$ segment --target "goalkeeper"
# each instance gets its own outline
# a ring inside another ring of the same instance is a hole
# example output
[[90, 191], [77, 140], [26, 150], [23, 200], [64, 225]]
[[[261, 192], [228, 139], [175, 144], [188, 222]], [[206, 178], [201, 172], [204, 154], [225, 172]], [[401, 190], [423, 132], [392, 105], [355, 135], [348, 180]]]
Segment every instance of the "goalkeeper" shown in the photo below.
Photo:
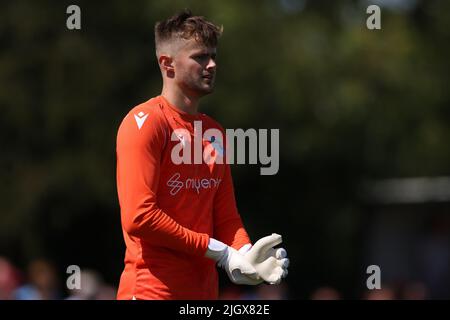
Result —
[[[173, 153], [181, 144], [184, 157], [190, 154], [187, 149], [198, 132], [194, 131], [195, 121], [201, 121], [202, 130], [217, 129], [225, 136], [223, 128], [211, 118], [197, 111], [200, 98], [213, 91], [216, 72], [216, 49], [221, 28], [186, 10], [155, 25], [155, 43], [157, 60], [162, 74], [163, 85], [161, 94], [135, 107], [125, 116], [118, 130], [116, 150], [117, 158], [117, 189], [121, 212], [122, 229], [126, 247], [123, 270], [117, 295], [117, 299], [218, 299], [218, 276], [216, 265], [224, 269], [232, 282], [237, 284], [256, 285], [261, 283], [278, 284], [287, 274], [288, 260], [284, 249], [273, 248], [282, 242], [281, 235], [273, 234], [257, 241], [253, 246], [244, 227], [236, 206], [230, 168], [226, 161], [203, 162], [199, 164], [173, 163]], [[216, 160], [221, 157], [225, 158], [222, 147], [227, 141], [211, 140], [201, 140], [202, 148], [215, 148], [211, 155]], [[180, 130], [189, 134], [183, 135], [173, 135]]]

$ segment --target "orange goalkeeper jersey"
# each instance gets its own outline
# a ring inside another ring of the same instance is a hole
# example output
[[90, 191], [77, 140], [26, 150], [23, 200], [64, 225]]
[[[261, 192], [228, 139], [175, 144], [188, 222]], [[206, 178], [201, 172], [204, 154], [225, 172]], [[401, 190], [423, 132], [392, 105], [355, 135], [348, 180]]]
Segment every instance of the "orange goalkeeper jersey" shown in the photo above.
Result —
[[[203, 131], [213, 128], [220, 130], [225, 141], [225, 133], [222, 127], [209, 117], [203, 114], [192, 115], [182, 112], [173, 106], [161, 95], [133, 108], [124, 118], [118, 130], [116, 151], [117, 157], [117, 187], [121, 213], [121, 220], [126, 249], [124, 261], [125, 265], [120, 281], [117, 299], [218, 299], [218, 277], [214, 261], [205, 257], [210, 236], [237, 249], [250, 241], [244, 227], [236, 206], [230, 168], [228, 164], [213, 163], [189, 164], [175, 164], [171, 156], [174, 149], [186, 143], [185, 139], [194, 138], [194, 121], [201, 121]], [[172, 133], [177, 129], [184, 129], [190, 137], [179, 136], [178, 141], [171, 141]], [[219, 141], [213, 139], [201, 139], [202, 149]], [[218, 157], [226, 155], [215, 148], [211, 155]], [[194, 163], [194, 152], [192, 152], [192, 163]]]

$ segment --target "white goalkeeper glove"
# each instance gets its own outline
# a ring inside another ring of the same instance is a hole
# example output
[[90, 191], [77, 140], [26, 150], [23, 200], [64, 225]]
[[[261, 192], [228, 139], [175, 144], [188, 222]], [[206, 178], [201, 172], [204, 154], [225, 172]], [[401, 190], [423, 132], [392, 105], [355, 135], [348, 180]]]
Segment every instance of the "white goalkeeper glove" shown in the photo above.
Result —
[[218, 266], [223, 268], [232, 282], [236, 284], [255, 285], [262, 283], [264, 281], [258, 275], [256, 270], [251, 263], [250, 264], [241, 252], [248, 251], [248, 245], [242, 247], [240, 252], [233, 248], [215, 239], [211, 238], [205, 256], [214, 260], [217, 261]]
[[270, 284], [279, 284], [283, 278], [287, 277], [288, 271], [289, 261], [286, 250], [282, 248], [274, 249], [273, 247], [281, 243], [282, 243], [282, 236], [274, 233], [259, 240], [243, 255], [249, 263], [255, 268], [259, 277]]

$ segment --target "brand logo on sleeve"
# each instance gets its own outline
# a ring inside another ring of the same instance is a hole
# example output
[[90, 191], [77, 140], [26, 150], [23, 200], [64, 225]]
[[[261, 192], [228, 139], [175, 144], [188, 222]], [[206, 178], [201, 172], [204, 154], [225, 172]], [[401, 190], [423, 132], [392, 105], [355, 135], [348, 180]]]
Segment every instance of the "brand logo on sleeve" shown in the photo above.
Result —
[[135, 113], [134, 116], [139, 130], [140, 130], [148, 116], [148, 114], [143, 114], [145, 113], [141, 111], [136, 115]]

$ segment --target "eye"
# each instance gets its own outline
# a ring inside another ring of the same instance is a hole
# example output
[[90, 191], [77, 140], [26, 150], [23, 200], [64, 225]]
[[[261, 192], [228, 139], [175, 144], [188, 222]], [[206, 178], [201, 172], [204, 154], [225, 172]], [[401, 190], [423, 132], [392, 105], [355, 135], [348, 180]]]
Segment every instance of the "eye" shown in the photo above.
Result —
[[207, 54], [197, 54], [199, 55], [195, 55], [194, 58], [194, 59], [198, 59], [202, 60], [207, 58]]
[[192, 60], [193, 59], [200, 63], [204, 63], [210, 59], [214, 60], [215, 62], [216, 58], [216, 54], [215, 53], [211, 54], [207, 53], [200, 53], [192, 56]]

